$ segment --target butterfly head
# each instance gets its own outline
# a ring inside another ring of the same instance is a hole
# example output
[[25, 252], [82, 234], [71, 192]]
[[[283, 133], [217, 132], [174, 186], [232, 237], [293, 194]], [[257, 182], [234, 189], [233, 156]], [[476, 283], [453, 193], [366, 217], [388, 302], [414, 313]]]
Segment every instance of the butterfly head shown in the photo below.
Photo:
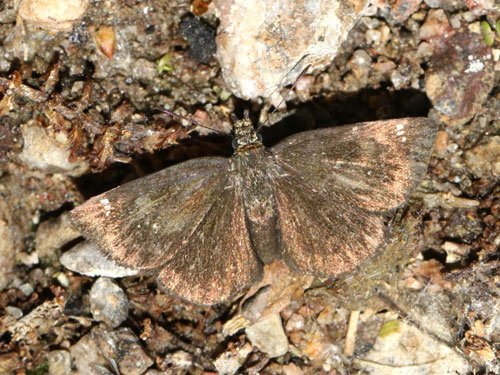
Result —
[[237, 153], [245, 152], [251, 149], [262, 148], [263, 146], [260, 135], [256, 132], [251, 121], [249, 117], [249, 112], [246, 110], [244, 113], [244, 119], [238, 120], [233, 114], [232, 116], [234, 124], [233, 125], [234, 133], [233, 146]]

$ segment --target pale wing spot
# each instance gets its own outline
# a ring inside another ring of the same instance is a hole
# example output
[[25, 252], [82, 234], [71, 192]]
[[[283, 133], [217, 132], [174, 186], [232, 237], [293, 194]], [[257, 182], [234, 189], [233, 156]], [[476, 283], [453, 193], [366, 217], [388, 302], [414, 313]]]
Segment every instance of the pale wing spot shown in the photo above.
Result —
[[404, 126], [403, 124], [399, 124], [396, 126], [396, 130], [401, 131], [403, 128], [404, 130]]
[[337, 177], [337, 181], [344, 185], [361, 189], [368, 189], [371, 187], [366, 183], [362, 181], [349, 178], [342, 174], [338, 173], [332, 173]]
[[108, 216], [110, 215], [111, 209], [112, 208], [108, 199], [105, 198], [100, 200], [101, 205], [103, 205], [103, 208], [105, 212], [105, 215]]

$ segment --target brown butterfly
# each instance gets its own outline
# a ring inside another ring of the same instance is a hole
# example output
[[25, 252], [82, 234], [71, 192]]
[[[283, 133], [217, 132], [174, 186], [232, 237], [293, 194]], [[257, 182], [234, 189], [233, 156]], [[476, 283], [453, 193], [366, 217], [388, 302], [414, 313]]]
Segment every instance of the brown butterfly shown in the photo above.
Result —
[[425, 174], [437, 131], [437, 124], [423, 117], [371, 122], [304, 132], [290, 136], [270, 149], [264, 147], [247, 117], [234, 124], [236, 150], [232, 158], [204, 157], [184, 162], [131, 182], [94, 197], [72, 211], [71, 217], [78, 230], [86, 237], [94, 241], [105, 254], [123, 266], [156, 272], [158, 284], [168, 292], [198, 304], [212, 304], [225, 300], [261, 278], [263, 265], [282, 258], [294, 272], [330, 277], [352, 270], [364, 259], [375, 252], [384, 240], [384, 214], [402, 204]]

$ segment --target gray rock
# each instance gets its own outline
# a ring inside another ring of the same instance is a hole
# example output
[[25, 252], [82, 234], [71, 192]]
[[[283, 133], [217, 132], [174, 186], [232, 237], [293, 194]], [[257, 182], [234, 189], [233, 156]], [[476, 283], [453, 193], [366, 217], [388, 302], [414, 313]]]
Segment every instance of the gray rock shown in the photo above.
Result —
[[25, 283], [21, 285], [17, 288], [26, 296], [30, 296], [34, 291], [34, 288], [32, 284], [30, 283]]
[[71, 375], [71, 363], [70, 352], [63, 350], [56, 350], [49, 352], [48, 357], [49, 375]]
[[113, 328], [117, 327], [127, 319], [128, 315], [128, 298], [122, 289], [108, 278], [101, 277], [95, 282], [90, 291], [90, 306], [92, 315], [96, 320], [104, 322]]
[[75, 177], [81, 176], [88, 171], [88, 166], [84, 161], [71, 162], [68, 160], [70, 156], [69, 146], [70, 142], [63, 133], [48, 133], [44, 128], [33, 123], [29, 123], [21, 126], [21, 130], [24, 141], [23, 151], [20, 153], [19, 157], [29, 168], [41, 170], [47, 173], [63, 173]]
[[251, 343], [261, 351], [266, 354], [271, 358], [283, 355], [288, 352], [288, 340], [285, 334], [279, 313], [274, 314], [270, 314], [251, 326], [247, 327], [245, 331], [247, 336]]
[[120, 266], [114, 261], [105, 257], [94, 243], [86, 241], [76, 245], [66, 252], [60, 257], [60, 261], [64, 266], [72, 271], [89, 276], [101, 276], [115, 278], [120, 277], [133, 276], [139, 274], [138, 270]]
[[303, 69], [309, 64], [314, 68], [321, 69], [330, 63], [347, 34], [368, 4], [367, 0], [347, 0], [343, 2], [326, 0], [283, 0], [278, 7], [275, 1], [250, 2], [246, 0], [217, 0], [213, 2], [220, 15], [220, 23], [217, 39], [217, 55], [226, 85], [235, 95], [247, 99], [276, 96], [279, 89], [295, 81]]

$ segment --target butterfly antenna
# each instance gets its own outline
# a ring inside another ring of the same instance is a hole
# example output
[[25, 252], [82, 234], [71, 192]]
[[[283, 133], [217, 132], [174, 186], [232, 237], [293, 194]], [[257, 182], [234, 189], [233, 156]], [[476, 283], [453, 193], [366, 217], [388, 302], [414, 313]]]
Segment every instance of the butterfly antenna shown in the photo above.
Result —
[[[292, 85], [288, 92], [290, 92], [294, 90], [297, 85], [298, 81], [302, 78], [312, 65], [313, 64], [308, 64], [301, 72], [296, 79]], [[278, 108], [280, 108], [283, 103], [286, 100], [283, 96], [281, 100], [279, 103], [267, 117], [266, 122], [268, 126], [269, 124], [269, 118], [277, 112]], [[261, 129], [264, 124], [260, 124], [257, 129], [258, 132]]]
[[180, 119], [189, 121], [190, 123], [195, 125], [212, 131], [218, 133], [222, 133], [218, 130], [212, 128], [202, 124], [194, 119], [192, 115], [191, 114], [190, 118], [180, 115], [177, 114], [169, 110], [162, 108], [157, 108], [155, 109], [166, 114], [172, 117]]

